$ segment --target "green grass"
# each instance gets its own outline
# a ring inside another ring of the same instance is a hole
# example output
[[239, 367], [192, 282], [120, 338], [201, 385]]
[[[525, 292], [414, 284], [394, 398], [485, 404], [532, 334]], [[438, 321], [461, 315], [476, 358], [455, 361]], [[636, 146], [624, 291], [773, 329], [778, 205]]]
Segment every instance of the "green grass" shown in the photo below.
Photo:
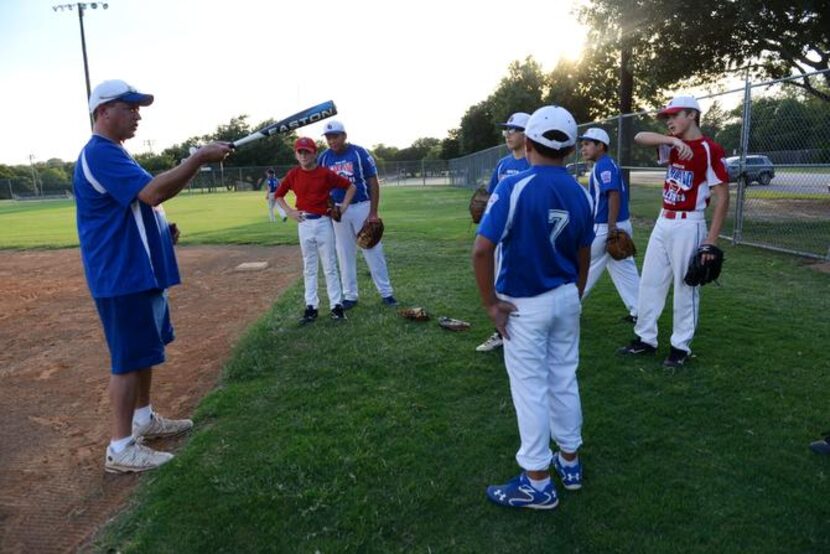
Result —
[[[96, 541], [95, 549], [127, 552], [818, 552], [830, 550], [830, 460], [809, 453], [807, 443], [830, 425], [830, 365], [825, 344], [830, 298], [830, 275], [807, 269], [799, 258], [725, 245], [727, 260], [720, 287], [707, 285], [702, 293], [701, 321], [693, 347], [697, 356], [683, 371], [667, 372], [660, 367], [661, 358], [619, 359], [613, 351], [632, 337], [631, 327], [618, 321], [625, 309], [606, 276], [584, 304], [579, 381], [583, 400], [585, 485], [581, 492], [561, 492], [561, 506], [552, 513], [515, 512], [493, 506], [484, 499], [484, 486], [513, 477], [518, 440], [514, 413], [501, 357], [472, 351], [492, 330], [477, 300], [469, 259], [473, 231], [466, 214], [467, 190], [386, 190], [383, 214], [390, 230], [385, 242], [396, 295], [405, 303], [425, 306], [433, 315], [449, 315], [473, 322], [471, 332], [444, 332], [434, 323], [408, 323], [380, 305], [361, 261], [359, 272], [363, 296], [347, 322], [338, 324], [322, 319], [306, 329], [295, 325], [302, 308], [302, 283], [294, 284], [236, 346], [220, 386], [203, 400], [196, 413], [196, 431], [171, 464], [144, 477], [132, 504]], [[237, 233], [255, 236], [265, 208], [252, 199], [248, 219], [230, 213], [212, 238], [207, 208], [185, 197], [166, 208], [195, 237], [232, 240]], [[644, 250], [650, 224], [658, 208], [659, 190], [636, 188], [632, 201], [638, 246]], [[266, 222], [263, 243], [295, 233]], [[670, 313], [661, 319], [661, 354], [665, 354], [670, 328]]]

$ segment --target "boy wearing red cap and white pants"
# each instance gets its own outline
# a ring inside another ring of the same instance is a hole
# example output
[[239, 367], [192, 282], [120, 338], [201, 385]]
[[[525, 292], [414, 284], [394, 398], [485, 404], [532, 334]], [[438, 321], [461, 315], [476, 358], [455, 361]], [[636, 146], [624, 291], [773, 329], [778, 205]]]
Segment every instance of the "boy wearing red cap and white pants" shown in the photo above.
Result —
[[[650, 237], [643, 264], [639, 293], [638, 318], [634, 329], [636, 337], [629, 345], [619, 349], [620, 353], [628, 355], [654, 354], [657, 348], [657, 322], [663, 310], [669, 287], [673, 283], [673, 328], [670, 351], [663, 365], [674, 368], [682, 366], [691, 356], [690, 346], [698, 322], [699, 290], [686, 284], [684, 278], [692, 256], [702, 244], [716, 245], [729, 205], [728, 179], [723, 148], [700, 131], [700, 106], [693, 96], [677, 96], [657, 115], [667, 123], [669, 135], [642, 131], [634, 137], [639, 145], [659, 147], [661, 161], [668, 160], [668, 167], [664, 183], [662, 209]], [[717, 201], [708, 231], [704, 213], [712, 195]]]
[[[295, 140], [294, 149], [299, 166], [291, 169], [282, 181], [275, 194], [275, 200], [291, 218], [298, 222], [298, 232], [303, 259], [306, 310], [299, 324], [311, 323], [317, 318], [319, 301], [317, 290], [318, 257], [322, 263], [331, 310], [331, 318], [335, 320], [345, 319], [342, 303], [342, 291], [337, 267], [334, 232], [328, 212], [328, 199], [331, 191], [336, 188], [346, 190], [341, 212], [346, 212], [356, 189], [349, 180], [340, 176], [326, 168], [317, 165], [316, 156], [317, 146], [311, 138], [302, 137]], [[290, 208], [285, 201], [285, 196], [290, 189], [296, 195], [296, 209]]]

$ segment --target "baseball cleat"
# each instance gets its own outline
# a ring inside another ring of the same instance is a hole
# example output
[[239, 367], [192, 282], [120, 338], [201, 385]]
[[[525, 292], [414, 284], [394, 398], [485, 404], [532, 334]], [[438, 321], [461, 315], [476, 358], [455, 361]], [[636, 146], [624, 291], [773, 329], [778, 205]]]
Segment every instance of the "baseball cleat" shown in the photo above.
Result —
[[330, 313], [331, 320], [339, 321], [346, 320], [346, 316], [344, 312], [344, 307], [340, 304], [336, 304], [332, 309]]
[[393, 307], [398, 305], [398, 301], [394, 298], [395, 297], [391, 295], [382, 299], [382, 302], [384, 305]]
[[685, 362], [689, 360], [691, 353], [671, 346], [669, 355], [662, 364], [666, 367], [673, 368], [677, 368], [682, 366]]
[[560, 477], [563, 487], [568, 490], [579, 490], [582, 486], [582, 468], [581, 461], [577, 460], [577, 465], [567, 466], [562, 463], [559, 452], [556, 452], [553, 457], [553, 461], [552, 465]]
[[503, 339], [501, 335], [497, 332], [495, 332], [483, 343], [476, 347], [476, 352], [489, 352], [494, 350], [503, 346]]
[[496, 504], [508, 507], [547, 510], [556, 508], [558, 504], [558, 497], [551, 481], [543, 491], [536, 490], [531, 484], [526, 473], [522, 472], [518, 477], [503, 485], [492, 485], [487, 488], [486, 493], [489, 500]]
[[135, 440], [142, 438], [147, 440], [159, 438], [177, 436], [191, 430], [193, 426], [192, 420], [188, 419], [169, 419], [152, 412], [149, 422], [143, 425], [137, 425], [134, 423], [132, 429], [132, 435]]
[[654, 354], [657, 348], [641, 341], [639, 338], [635, 338], [629, 345], [619, 348], [617, 351], [618, 354], [629, 355]]
[[629, 314], [623, 317], [622, 317], [620, 321], [633, 324], [636, 324], [637, 320], [637, 316]]
[[114, 453], [109, 445], [107, 449], [104, 468], [106, 472], [113, 473], [120, 473], [141, 472], [157, 468], [171, 460], [174, 456], [169, 453], [156, 451], [134, 441], [133, 441], [119, 453]]
[[299, 322], [300, 325], [303, 325], [314, 322], [318, 316], [318, 310], [310, 305], [305, 308], [306, 309], [302, 317]]
[[823, 439], [815, 441], [810, 444], [810, 449], [817, 454], [830, 455], [830, 432], [826, 432], [822, 434], [826, 435]]
[[345, 310], [349, 310], [356, 306], [358, 304], [358, 300], [355, 300], [345, 299], [342, 304], [343, 309]]

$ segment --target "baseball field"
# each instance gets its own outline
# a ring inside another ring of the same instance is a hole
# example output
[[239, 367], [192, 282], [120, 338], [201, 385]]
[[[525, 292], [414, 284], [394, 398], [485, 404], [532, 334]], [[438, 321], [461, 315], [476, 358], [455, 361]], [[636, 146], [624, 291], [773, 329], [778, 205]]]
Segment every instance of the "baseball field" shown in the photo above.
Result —
[[[518, 444], [515, 417], [500, 353], [478, 354], [474, 349], [492, 330], [479, 302], [469, 261], [474, 231], [466, 211], [470, 191], [439, 187], [390, 187], [383, 190], [384, 243], [396, 296], [403, 304], [472, 322], [469, 332], [449, 333], [433, 322], [409, 322], [381, 305], [362, 261], [359, 266], [361, 301], [343, 324], [322, 319], [302, 329], [295, 324], [302, 310], [302, 279], [281, 284], [216, 369], [207, 378], [213, 385], [194, 409], [194, 434], [178, 444], [176, 460], [140, 478], [127, 506], [86, 545], [92, 550], [130, 552], [816, 552], [830, 551], [830, 460], [812, 454], [806, 446], [830, 426], [830, 359], [826, 347], [830, 307], [830, 274], [826, 267], [795, 257], [722, 243], [727, 258], [720, 286], [707, 284], [702, 293], [701, 320], [693, 346], [695, 358], [680, 371], [661, 367], [670, 331], [670, 309], [661, 318], [660, 354], [654, 358], [622, 359], [613, 352], [632, 338], [632, 326], [619, 320], [626, 312], [607, 276], [584, 303], [579, 374], [584, 416], [584, 489], [564, 492], [554, 512], [510, 511], [488, 504], [483, 493], [487, 484], [504, 482], [518, 471], [514, 457]], [[296, 244], [296, 224], [268, 224], [261, 193], [184, 194], [165, 204], [168, 217], [182, 228], [181, 254], [210, 245], [285, 248]], [[0, 248], [55, 256], [77, 243], [72, 202], [0, 204]], [[631, 202], [640, 264], [661, 192], [653, 187], [634, 187]], [[232, 274], [223, 286], [224, 304], [245, 303], [252, 290], [241, 285], [254, 274]], [[6, 407], [6, 418], [27, 417], [18, 393]], [[33, 276], [4, 263], [5, 284]], [[29, 477], [35, 492], [48, 468], [32, 467]], [[184, 333], [186, 324], [173, 297], [173, 317]], [[10, 336], [15, 322], [0, 318], [2, 336]], [[160, 387], [176, 368], [173, 362], [157, 376]], [[214, 326], [236, 316], [231, 309], [214, 318]], [[172, 394], [160, 410], [180, 405]], [[94, 502], [101, 488], [81, 493]], [[103, 516], [87, 530], [91, 533], [107, 519]], [[59, 274], [37, 277], [54, 283]], [[10, 376], [0, 369], [0, 387]], [[36, 391], [40, 381], [33, 379], [26, 385]], [[94, 454], [103, 453], [106, 434]], [[265, 257], [266, 248], [248, 253]]]

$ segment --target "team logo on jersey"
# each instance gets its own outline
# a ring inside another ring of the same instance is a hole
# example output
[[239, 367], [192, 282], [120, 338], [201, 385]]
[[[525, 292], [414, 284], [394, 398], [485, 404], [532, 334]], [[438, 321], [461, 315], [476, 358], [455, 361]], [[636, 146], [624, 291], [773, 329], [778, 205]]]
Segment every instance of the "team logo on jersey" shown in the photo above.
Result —
[[608, 184], [610, 184], [612, 180], [612, 172], [610, 171], [602, 171], [600, 174], [600, 179], [603, 183]]
[[500, 181], [509, 176], [515, 175], [522, 172], [520, 170], [512, 168], [508, 169], [507, 168], [504, 172], [499, 175], [499, 181]]
[[355, 180], [354, 173], [354, 167], [353, 162], [349, 161], [339, 161], [328, 167], [328, 168], [343, 177], [348, 179], [354, 184]]
[[670, 187], [673, 188], [685, 191], [691, 190], [693, 186], [694, 173], [685, 169], [673, 166], [670, 166], [667, 171], [666, 181], [668, 182]]

